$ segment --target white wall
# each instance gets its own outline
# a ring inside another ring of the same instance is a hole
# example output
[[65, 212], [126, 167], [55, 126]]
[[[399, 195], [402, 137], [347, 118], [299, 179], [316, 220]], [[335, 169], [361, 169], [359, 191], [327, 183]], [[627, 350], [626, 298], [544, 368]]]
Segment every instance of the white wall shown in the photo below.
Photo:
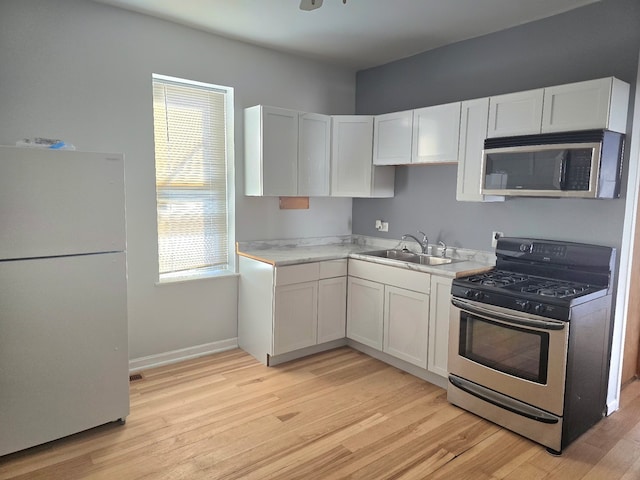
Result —
[[351, 199], [312, 199], [310, 211], [279, 211], [277, 200], [242, 197], [242, 109], [260, 103], [323, 113], [353, 113], [355, 105], [355, 72], [232, 41], [153, 18], [85, 0], [1, 0], [0, 5], [0, 144], [14, 144], [17, 139], [40, 136], [65, 139], [81, 150], [124, 152], [126, 161], [130, 347], [131, 359], [235, 338], [237, 334], [237, 278], [233, 277], [156, 286], [157, 254], [152, 114], [151, 73], [157, 73], [234, 87], [236, 104], [236, 239], [241, 240], [351, 234]]

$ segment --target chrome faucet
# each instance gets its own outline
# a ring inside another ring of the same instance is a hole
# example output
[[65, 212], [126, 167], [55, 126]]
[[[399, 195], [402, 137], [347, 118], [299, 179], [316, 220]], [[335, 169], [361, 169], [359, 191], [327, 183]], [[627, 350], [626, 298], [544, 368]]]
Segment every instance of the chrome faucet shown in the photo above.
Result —
[[428, 239], [425, 233], [421, 231], [417, 232], [422, 235], [422, 240], [420, 240], [413, 235], [411, 234], [406, 234], [402, 235], [401, 240], [403, 241], [409, 238], [413, 239], [414, 241], [420, 245], [421, 251], [425, 255], [428, 251]]
[[446, 257], [447, 248], [446, 244], [442, 241], [439, 241], [439, 245], [443, 247], [441, 253], [441, 257], [444, 258]]

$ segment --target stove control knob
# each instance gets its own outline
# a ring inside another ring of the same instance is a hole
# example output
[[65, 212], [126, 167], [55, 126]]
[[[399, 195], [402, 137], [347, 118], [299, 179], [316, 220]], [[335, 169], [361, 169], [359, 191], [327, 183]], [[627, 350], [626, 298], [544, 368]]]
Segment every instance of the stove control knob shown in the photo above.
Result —
[[529, 301], [521, 300], [516, 300], [516, 303], [522, 311], [527, 311], [531, 310], [531, 305]]
[[546, 309], [545, 305], [541, 304], [536, 304], [533, 309], [535, 313], [541, 314], [545, 312], [546, 310]]
[[479, 291], [474, 293], [474, 299], [477, 300], [483, 300], [485, 296], [482, 292]]
[[526, 253], [532, 253], [533, 251], [533, 244], [520, 244], [519, 249], [521, 252]]
[[474, 291], [469, 289], [467, 291], [466, 289], [463, 293], [465, 297], [470, 299], [474, 297]]

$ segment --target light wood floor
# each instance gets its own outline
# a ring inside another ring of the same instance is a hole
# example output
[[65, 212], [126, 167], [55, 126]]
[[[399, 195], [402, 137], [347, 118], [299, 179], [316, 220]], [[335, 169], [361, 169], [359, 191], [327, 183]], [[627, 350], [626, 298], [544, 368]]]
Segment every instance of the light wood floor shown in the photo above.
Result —
[[544, 448], [447, 403], [445, 391], [347, 347], [268, 369], [239, 349], [144, 372], [144, 379], [131, 382], [131, 413], [125, 426], [111, 424], [35, 448], [0, 458], [0, 479], [242, 479], [513, 479], [522, 480], [549, 479], [640, 479], [640, 382], [632, 383], [623, 390], [621, 410], [601, 422], [566, 449], [562, 457], [550, 456]]

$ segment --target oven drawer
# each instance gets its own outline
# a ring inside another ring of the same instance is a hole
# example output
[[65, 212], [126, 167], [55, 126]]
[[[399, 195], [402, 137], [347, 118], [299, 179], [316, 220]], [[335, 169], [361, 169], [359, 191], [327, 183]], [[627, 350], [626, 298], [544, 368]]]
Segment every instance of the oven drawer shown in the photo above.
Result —
[[[529, 413], [535, 412], [535, 408], [522, 402], [515, 400], [454, 376], [450, 376], [447, 391], [447, 398], [449, 402], [543, 445], [557, 452], [561, 451], [562, 445], [562, 431], [563, 421], [562, 417], [557, 417], [546, 412], [539, 412], [544, 420], [530, 418]], [[515, 413], [519, 410], [523, 410], [527, 414]]]

